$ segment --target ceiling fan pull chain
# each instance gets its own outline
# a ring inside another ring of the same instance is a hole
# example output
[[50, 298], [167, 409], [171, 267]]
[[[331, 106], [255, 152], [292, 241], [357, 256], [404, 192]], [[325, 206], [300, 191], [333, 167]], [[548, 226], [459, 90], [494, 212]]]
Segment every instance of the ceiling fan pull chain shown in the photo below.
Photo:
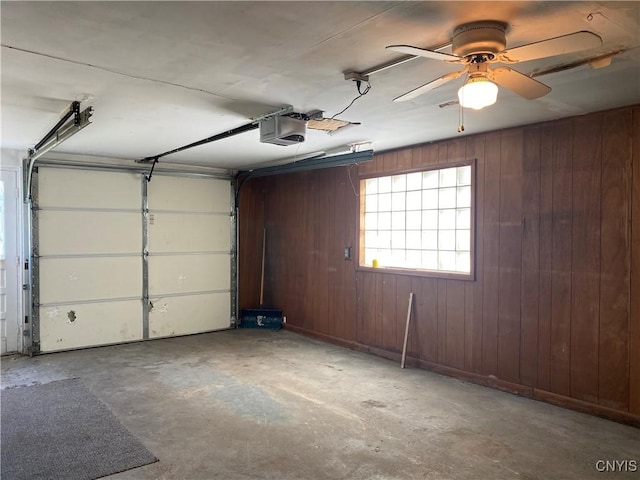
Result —
[[463, 110], [464, 110], [460, 102], [459, 105], [459, 125], [457, 131], [459, 133], [465, 132], [464, 131], [464, 126], [463, 121], [464, 123], [463, 117], [464, 115]]

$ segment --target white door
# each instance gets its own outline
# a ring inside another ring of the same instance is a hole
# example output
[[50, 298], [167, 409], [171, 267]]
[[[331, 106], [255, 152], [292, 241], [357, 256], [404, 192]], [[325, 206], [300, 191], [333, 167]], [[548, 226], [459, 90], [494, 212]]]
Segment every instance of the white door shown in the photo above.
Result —
[[19, 255], [20, 235], [20, 230], [18, 222], [18, 210], [20, 203], [18, 185], [18, 171], [3, 168], [0, 172], [0, 290], [0, 354], [18, 352], [21, 348], [21, 324], [19, 316], [20, 288], [20, 267], [21, 263]]
[[149, 338], [155, 338], [196, 333], [229, 328], [231, 320], [231, 296], [230, 289], [232, 238], [231, 217], [231, 183], [227, 180], [204, 178], [194, 178], [156, 175], [148, 185], [149, 302]]

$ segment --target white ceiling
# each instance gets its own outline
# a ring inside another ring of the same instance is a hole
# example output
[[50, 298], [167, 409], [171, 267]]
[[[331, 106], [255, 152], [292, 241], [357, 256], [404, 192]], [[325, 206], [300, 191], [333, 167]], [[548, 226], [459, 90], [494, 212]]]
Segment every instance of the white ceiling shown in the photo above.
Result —
[[[525, 74], [597, 54], [629, 48], [607, 68], [593, 69], [585, 66], [536, 78], [552, 87], [551, 94], [531, 102], [501, 88], [497, 104], [478, 112], [465, 110], [464, 135], [640, 103], [640, 2], [547, 2], [533, 1], [499, 2], [117, 2], [1, 2], [1, 140], [3, 148], [25, 150], [39, 141], [76, 99], [95, 108], [92, 124], [58, 147], [55, 151], [135, 160], [157, 154], [246, 124], [253, 118], [289, 104], [299, 113], [319, 109], [330, 117], [344, 108], [357, 94], [355, 84], [342, 78], [346, 70], [362, 71], [403, 56], [383, 48], [390, 44], [407, 44], [429, 48], [448, 42], [456, 25], [476, 20], [499, 20], [508, 23], [508, 48], [581, 30], [589, 30], [603, 37], [602, 49], [523, 63], [512, 67]], [[260, 143], [257, 130], [169, 156], [160, 161], [236, 169], [289, 159], [355, 142], [371, 140], [376, 151], [458, 136], [458, 107], [438, 108], [439, 104], [454, 100], [462, 78], [406, 103], [393, 103], [392, 98], [460, 67], [422, 57], [371, 76], [371, 90], [339, 118], [363, 124], [332, 136], [310, 129], [303, 144], [284, 147]]]

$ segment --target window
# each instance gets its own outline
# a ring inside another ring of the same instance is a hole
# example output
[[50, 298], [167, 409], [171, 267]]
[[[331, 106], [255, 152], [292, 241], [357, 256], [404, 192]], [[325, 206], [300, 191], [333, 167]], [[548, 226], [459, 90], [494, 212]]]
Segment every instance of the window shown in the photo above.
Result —
[[361, 236], [360, 265], [366, 267], [377, 267], [452, 274], [467, 277], [472, 276], [473, 214], [473, 192], [472, 187], [473, 165], [469, 164], [361, 180]]

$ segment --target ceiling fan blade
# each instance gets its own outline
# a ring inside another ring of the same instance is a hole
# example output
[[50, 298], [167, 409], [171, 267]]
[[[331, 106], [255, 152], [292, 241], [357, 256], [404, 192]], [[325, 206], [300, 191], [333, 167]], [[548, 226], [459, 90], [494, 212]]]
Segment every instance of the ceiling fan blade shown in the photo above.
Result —
[[450, 81], [459, 77], [465, 73], [467, 69], [463, 69], [463, 70], [450, 73], [442, 76], [430, 82], [408, 92], [400, 96], [393, 99], [394, 102], [401, 101], [405, 101], [410, 100], [416, 97], [426, 93]]
[[560, 72], [587, 65], [594, 69], [604, 68], [610, 65], [614, 56], [625, 52], [628, 49], [622, 49], [604, 54], [586, 58], [572, 62], [560, 64], [543, 69], [536, 69], [529, 74], [533, 78], [544, 75]]
[[547, 94], [551, 91], [550, 87], [508, 67], [499, 67], [490, 71], [488, 75], [489, 79], [499, 85], [508, 89], [521, 96], [530, 100], [538, 98]]
[[407, 45], [391, 45], [386, 47], [386, 49], [401, 53], [429, 58], [437, 60], [445, 61], [450, 62], [460, 62], [463, 58], [453, 55]]
[[517, 47], [500, 52], [499, 56], [509, 62], [522, 62], [547, 57], [551, 57], [564, 54], [601, 47], [602, 41], [598, 35], [588, 31], [581, 31]]

